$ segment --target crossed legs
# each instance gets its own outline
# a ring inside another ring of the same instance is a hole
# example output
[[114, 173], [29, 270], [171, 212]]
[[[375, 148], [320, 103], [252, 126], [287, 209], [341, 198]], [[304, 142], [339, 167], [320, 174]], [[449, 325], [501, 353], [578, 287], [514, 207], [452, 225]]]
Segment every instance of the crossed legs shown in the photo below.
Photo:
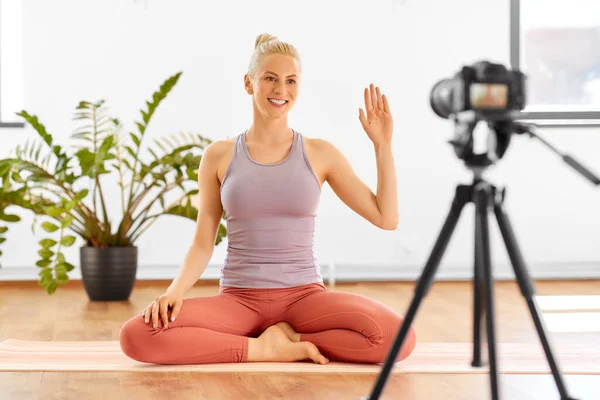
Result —
[[[335, 361], [359, 363], [383, 363], [395, 338], [401, 326], [403, 319], [396, 311], [384, 304], [368, 297], [351, 293], [322, 290], [298, 300], [291, 305], [282, 317], [290, 326], [286, 331], [292, 340], [307, 341], [315, 344], [322, 354], [330, 360]], [[412, 326], [396, 361], [401, 361], [410, 355], [416, 346], [416, 333]]]
[[[320, 284], [311, 284], [293, 288], [275, 289], [230, 289], [215, 296], [185, 299], [179, 315], [175, 321], [169, 323], [169, 328], [163, 330], [162, 325], [155, 329], [138, 314], [123, 325], [120, 332], [120, 342], [122, 351], [131, 358], [143, 362], [163, 364], [190, 364], [227, 363], [253, 361], [288, 361], [310, 359], [318, 363], [333, 361], [365, 363], [380, 363], [384, 361], [402, 322], [401, 316], [389, 307], [373, 299], [361, 295], [330, 291]], [[402, 360], [410, 355], [416, 345], [416, 335], [412, 328], [396, 361]]]

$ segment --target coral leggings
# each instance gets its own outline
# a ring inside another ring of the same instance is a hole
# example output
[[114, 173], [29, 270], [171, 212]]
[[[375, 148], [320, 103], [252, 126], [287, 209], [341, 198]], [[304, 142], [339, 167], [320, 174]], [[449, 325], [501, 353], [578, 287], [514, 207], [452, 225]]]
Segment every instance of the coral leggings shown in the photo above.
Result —
[[[121, 349], [128, 357], [141, 362], [164, 364], [197, 364], [246, 362], [248, 352], [248, 337], [258, 337], [268, 327], [285, 320], [301, 335], [299, 340], [312, 342], [329, 361], [360, 363], [383, 363], [402, 323], [402, 317], [391, 308], [373, 299], [357, 294], [329, 291], [321, 282], [287, 288], [265, 289], [221, 287], [217, 296], [185, 298], [179, 314], [174, 322], [169, 321], [168, 328], [163, 329], [162, 322], [156, 329], [139, 314], [129, 320], [121, 327], [120, 336]], [[416, 344], [415, 332], [412, 326], [396, 361], [402, 360], [410, 355]]]

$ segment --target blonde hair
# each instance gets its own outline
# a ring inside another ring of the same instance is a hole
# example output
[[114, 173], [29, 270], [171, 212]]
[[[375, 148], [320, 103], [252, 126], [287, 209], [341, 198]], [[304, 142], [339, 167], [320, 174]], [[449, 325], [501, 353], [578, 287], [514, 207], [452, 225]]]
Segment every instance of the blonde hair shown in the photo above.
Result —
[[258, 35], [255, 41], [255, 50], [251, 58], [248, 69], [248, 76], [252, 79], [262, 61], [271, 54], [280, 54], [294, 57], [301, 67], [301, 62], [299, 54], [296, 48], [290, 44], [282, 41], [276, 36], [266, 33]]

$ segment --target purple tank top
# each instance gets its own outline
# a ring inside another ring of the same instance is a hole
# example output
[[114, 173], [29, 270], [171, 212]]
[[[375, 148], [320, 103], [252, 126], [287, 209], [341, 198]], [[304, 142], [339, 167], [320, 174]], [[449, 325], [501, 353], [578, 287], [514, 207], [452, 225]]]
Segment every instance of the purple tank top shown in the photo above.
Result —
[[302, 135], [293, 129], [293, 143], [289, 155], [281, 162], [270, 164], [259, 163], [251, 158], [246, 143], [246, 132], [238, 135], [232, 157], [221, 186], [221, 201], [226, 214], [228, 237], [227, 253], [221, 274], [220, 285], [224, 287], [267, 288], [282, 288], [322, 282], [321, 271], [313, 252], [315, 220], [321, 192], [320, 184], [306, 156]]

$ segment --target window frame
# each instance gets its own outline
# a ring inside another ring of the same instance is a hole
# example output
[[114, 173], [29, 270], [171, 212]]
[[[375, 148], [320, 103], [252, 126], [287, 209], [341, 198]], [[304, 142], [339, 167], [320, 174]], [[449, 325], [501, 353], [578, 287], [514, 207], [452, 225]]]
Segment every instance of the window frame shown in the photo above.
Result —
[[[24, 128], [25, 124], [21, 122], [3, 122], [1, 112], [1, 103], [2, 99], [1, 94], [1, 87], [2, 83], [0, 80], [0, 129], [5, 128], [12, 128], [10, 129], [19, 128]], [[0, 53], [0, 72], [2, 68], [1, 50]], [[0, 47], [1, 45], [1, 39], [0, 41]], [[0, 30], [0, 34], [1, 36], [1, 32]]]
[[[597, 111], [523, 111], [519, 113], [519, 119], [534, 122], [538, 125], [543, 126], [571, 127], [580, 126], [600, 126], [600, 109]], [[510, 61], [512, 69], [516, 70], [520, 70], [521, 42], [521, 0], [510, 0]]]

